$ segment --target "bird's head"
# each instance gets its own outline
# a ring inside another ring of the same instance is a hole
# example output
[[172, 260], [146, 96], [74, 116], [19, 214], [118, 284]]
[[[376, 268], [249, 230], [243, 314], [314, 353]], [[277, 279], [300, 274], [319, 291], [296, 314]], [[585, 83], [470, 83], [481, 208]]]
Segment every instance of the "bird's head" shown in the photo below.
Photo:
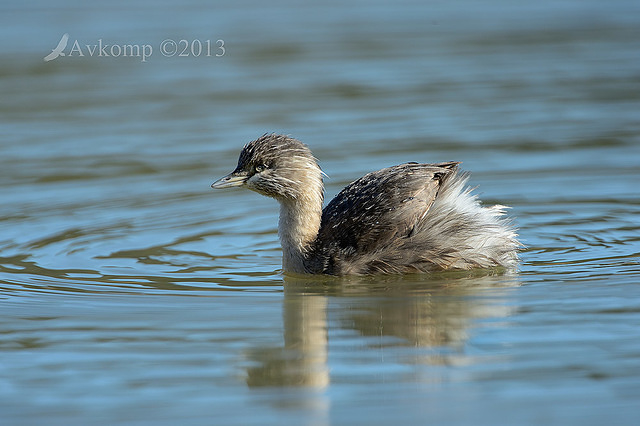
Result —
[[309, 148], [301, 142], [288, 136], [273, 134], [266, 134], [245, 145], [240, 154], [237, 166], [234, 171], [210, 185], [215, 189], [242, 186], [264, 195], [283, 201], [293, 201], [306, 198], [310, 196], [323, 198], [322, 172]]

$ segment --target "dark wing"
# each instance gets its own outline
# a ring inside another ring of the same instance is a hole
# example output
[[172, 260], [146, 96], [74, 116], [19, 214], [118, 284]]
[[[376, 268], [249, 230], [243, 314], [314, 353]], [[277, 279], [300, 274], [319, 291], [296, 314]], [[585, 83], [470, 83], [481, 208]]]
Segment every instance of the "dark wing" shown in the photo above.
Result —
[[447, 163], [429, 164], [407, 163], [370, 173], [352, 183], [342, 190], [324, 209], [315, 249], [325, 264], [316, 266], [326, 273], [335, 273], [339, 263], [346, 262], [383, 249], [399, 239], [411, 236], [415, 227], [426, 214], [436, 197], [443, 178], [456, 169], [457, 161]]

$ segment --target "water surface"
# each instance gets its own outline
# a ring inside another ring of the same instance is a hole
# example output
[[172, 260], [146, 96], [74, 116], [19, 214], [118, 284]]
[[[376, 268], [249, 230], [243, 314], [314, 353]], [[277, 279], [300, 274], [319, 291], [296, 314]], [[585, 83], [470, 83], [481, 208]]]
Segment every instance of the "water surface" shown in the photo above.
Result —
[[[496, 0], [484, 2], [370, 2], [302, 4], [295, 2], [221, 2], [214, 5], [196, 0], [178, 5], [145, 1], [88, 5], [71, 1], [2, 4], [0, 11], [0, 171], [0, 410], [4, 424], [391, 424], [630, 424], [640, 415], [640, 198], [640, 55], [640, 7], [634, 1], [543, 1], [528, 5]], [[234, 168], [241, 145], [270, 130], [290, 134], [309, 144], [327, 175], [327, 199], [352, 180], [372, 170], [405, 161], [462, 161], [484, 202], [508, 204], [525, 246], [519, 274], [449, 273], [424, 276], [295, 280], [281, 275], [276, 202], [247, 191], [211, 191], [210, 183]], [[75, 55], [69, 50], [76, 39], [79, 44], [151, 44], [154, 53], [143, 62], [140, 57]], [[225, 43], [223, 56], [163, 56], [159, 46], [165, 39]], [[66, 32], [70, 40], [64, 57], [43, 61]]]

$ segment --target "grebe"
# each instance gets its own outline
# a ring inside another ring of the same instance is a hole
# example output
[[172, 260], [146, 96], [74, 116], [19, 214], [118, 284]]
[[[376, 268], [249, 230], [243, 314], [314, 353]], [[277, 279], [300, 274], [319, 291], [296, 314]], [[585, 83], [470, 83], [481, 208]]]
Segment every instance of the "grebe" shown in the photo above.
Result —
[[236, 170], [212, 184], [212, 189], [242, 186], [275, 199], [280, 203], [279, 236], [283, 251], [283, 272], [335, 275], [393, 273], [422, 273], [442, 270], [503, 267], [509, 270], [516, 268], [520, 246], [515, 230], [504, 217], [504, 206], [483, 207], [467, 186], [468, 173], [458, 171], [458, 161], [433, 164], [406, 163], [372, 172], [348, 185], [322, 210], [324, 196], [323, 173], [309, 148], [300, 141], [285, 135], [266, 134], [242, 147]]

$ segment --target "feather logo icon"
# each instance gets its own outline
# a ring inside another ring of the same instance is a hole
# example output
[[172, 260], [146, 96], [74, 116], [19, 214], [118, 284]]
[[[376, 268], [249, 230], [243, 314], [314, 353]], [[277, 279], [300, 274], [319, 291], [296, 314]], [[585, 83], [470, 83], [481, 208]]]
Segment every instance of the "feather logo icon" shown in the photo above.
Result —
[[51, 53], [44, 57], [44, 61], [47, 62], [55, 59], [59, 56], [65, 56], [65, 53], [62, 51], [66, 48], [68, 41], [69, 37], [69, 33], [64, 33], [66, 34], [63, 34], [57, 46], [53, 49]]

